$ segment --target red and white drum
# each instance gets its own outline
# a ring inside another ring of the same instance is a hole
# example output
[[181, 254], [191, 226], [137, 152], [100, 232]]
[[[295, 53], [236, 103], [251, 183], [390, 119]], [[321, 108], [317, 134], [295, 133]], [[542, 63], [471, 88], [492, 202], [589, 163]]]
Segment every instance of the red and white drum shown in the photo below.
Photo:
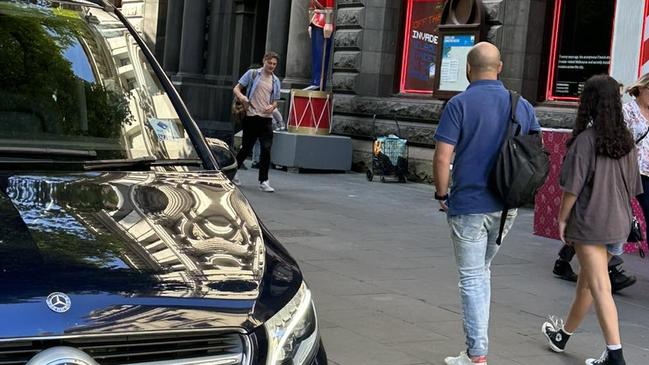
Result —
[[333, 107], [333, 94], [329, 92], [293, 89], [291, 92], [291, 102], [288, 123], [287, 127], [290, 132], [302, 134], [316, 134], [325, 135], [330, 133], [330, 124]]

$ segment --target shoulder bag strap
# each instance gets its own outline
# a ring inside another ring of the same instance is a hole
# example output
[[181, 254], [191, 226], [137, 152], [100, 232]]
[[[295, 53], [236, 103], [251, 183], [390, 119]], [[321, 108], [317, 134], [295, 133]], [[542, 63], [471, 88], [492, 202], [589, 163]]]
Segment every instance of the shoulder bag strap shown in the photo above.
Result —
[[501, 246], [502, 240], [502, 236], [506, 222], [507, 217], [508, 215], [509, 209], [504, 208], [501, 214], [500, 220], [499, 233], [496, 241], [497, 245]]
[[648, 127], [644, 134], [635, 141], [635, 144], [638, 145], [647, 135], [648, 133], [649, 135], [649, 127]]
[[[503, 147], [512, 136], [512, 126], [516, 124], [516, 129], [515, 134], [517, 135], [521, 132], [521, 127], [517, 120], [516, 115], [517, 106], [520, 99], [520, 95], [513, 91], [509, 90], [509, 93], [511, 102], [511, 106], [510, 121], [508, 122], [507, 133], [504, 140]], [[509, 208], [504, 206], [501, 216], [499, 229], [499, 233], [496, 242], [499, 246], [502, 242], [502, 237], [508, 214]]]
[[519, 135], [522, 129], [521, 125], [517, 119], [516, 114], [517, 106], [520, 99], [520, 95], [514, 91], [509, 90], [511, 105], [510, 123], [508, 130], [508, 138], [512, 137], [512, 131], [511, 129], [512, 125], [516, 125], [516, 129], [513, 135]]
[[250, 94], [257, 75], [257, 69], [255, 68], [253, 68], [251, 74], [251, 81], [246, 90], [246, 96], [249, 100], [251, 95]]

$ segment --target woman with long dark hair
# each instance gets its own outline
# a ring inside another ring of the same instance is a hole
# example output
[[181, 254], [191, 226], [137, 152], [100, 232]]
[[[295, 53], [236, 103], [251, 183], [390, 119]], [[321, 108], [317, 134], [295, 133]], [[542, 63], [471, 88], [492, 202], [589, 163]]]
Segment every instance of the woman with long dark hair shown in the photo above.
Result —
[[609, 76], [599, 75], [590, 78], [585, 84], [581, 97], [576, 122], [560, 175], [560, 185], [563, 191], [559, 216], [559, 228], [561, 240], [575, 248], [581, 269], [577, 284], [575, 297], [565, 322], [553, 316], [541, 326], [551, 348], [554, 352], [563, 352], [569, 338], [578, 327], [593, 303], [606, 345], [606, 349], [600, 358], [586, 360], [586, 365], [625, 365], [620, 336], [617, 310], [611, 291], [611, 285], [608, 274], [608, 262], [611, 256], [621, 254], [629, 234], [632, 219], [631, 198], [643, 192], [633, 138], [624, 121], [618, 81]]

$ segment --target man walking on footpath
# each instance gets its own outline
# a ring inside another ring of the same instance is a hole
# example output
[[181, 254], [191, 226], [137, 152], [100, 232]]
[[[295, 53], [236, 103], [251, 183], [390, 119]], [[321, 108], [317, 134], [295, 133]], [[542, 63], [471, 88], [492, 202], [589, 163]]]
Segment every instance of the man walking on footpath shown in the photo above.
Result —
[[[274, 192], [273, 188], [269, 185], [268, 176], [273, 135], [272, 120], [272, 113], [277, 107], [277, 102], [280, 98], [280, 79], [273, 73], [278, 63], [279, 57], [276, 52], [268, 52], [264, 55], [262, 68], [249, 70], [242, 76], [233, 90], [234, 94], [245, 107], [246, 115], [242, 122], [242, 146], [236, 157], [238, 166], [241, 167], [244, 161], [250, 154], [256, 141], [259, 140], [261, 149], [258, 180], [259, 180], [259, 190], [267, 192]], [[237, 185], [241, 183], [237, 172], [232, 182]], [[246, 96], [242, 92], [242, 88], [246, 88]]]
[[[505, 138], [511, 114], [511, 100], [509, 92], [498, 79], [502, 66], [499, 50], [493, 44], [482, 42], [472, 48], [467, 57], [467, 74], [470, 84], [466, 90], [453, 98], [446, 105], [434, 138], [436, 142], [434, 161], [434, 171], [436, 191], [435, 198], [447, 214], [459, 277], [459, 284], [467, 348], [456, 357], [447, 357], [444, 361], [449, 365], [487, 364], [488, 344], [488, 330], [490, 307], [490, 265], [499, 248], [496, 242], [498, 237], [503, 204], [488, 188], [488, 178]], [[541, 129], [530, 103], [521, 98], [515, 112], [523, 135]], [[509, 211], [503, 233], [503, 238], [512, 226], [516, 213], [514, 209]], [[449, 193], [450, 165], [454, 152], [455, 156], [453, 167], [453, 183]]]

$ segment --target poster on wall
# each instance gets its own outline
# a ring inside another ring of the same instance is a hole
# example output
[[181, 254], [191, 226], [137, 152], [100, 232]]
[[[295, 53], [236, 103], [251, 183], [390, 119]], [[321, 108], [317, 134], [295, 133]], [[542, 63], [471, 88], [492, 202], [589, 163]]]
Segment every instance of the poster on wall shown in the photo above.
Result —
[[608, 74], [611, 61], [611, 47], [615, 9], [615, 1], [605, 0], [557, 0], [555, 4], [547, 95], [547, 100], [577, 100], [587, 79], [596, 74]]
[[442, 58], [440, 70], [439, 85], [438, 90], [446, 91], [461, 92], [465, 90], [469, 85], [469, 81], [466, 76], [466, 62], [468, 53], [475, 44], [476, 38], [475, 34], [451, 34], [443, 36], [442, 43]]
[[433, 82], [436, 70], [435, 60], [438, 41], [437, 30], [446, 0], [407, 0], [406, 21], [404, 36], [404, 44], [401, 71], [400, 93], [413, 93], [432, 94]]

